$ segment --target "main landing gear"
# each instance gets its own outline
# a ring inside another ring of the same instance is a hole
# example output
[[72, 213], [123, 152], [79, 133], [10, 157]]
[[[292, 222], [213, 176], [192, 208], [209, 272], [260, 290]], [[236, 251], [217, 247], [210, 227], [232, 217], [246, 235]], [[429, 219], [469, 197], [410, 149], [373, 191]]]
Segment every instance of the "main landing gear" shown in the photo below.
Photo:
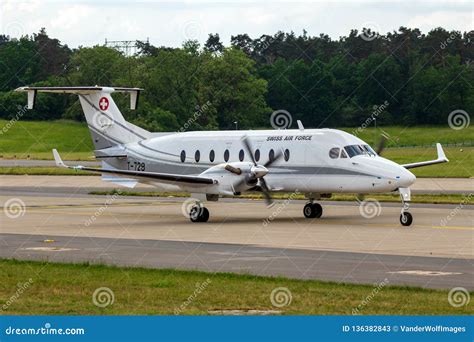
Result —
[[305, 217], [308, 218], [319, 218], [322, 216], [323, 210], [321, 205], [317, 203], [314, 203], [311, 201], [304, 206], [303, 212]]
[[191, 207], [189, 214], [190, 220], [193, 222], [207, 222], [209, 218], [209, 210], [206, 208], [200, 203], [197, 203]]
[[413, 218], [412, 214], [408, 212], [411, 198], [411, 195], [410, 188], [399, 188], [399, 191], [402, 202], [402, 208], [400, 216], [400, 223], [404, 226], [409, 226], [413, 223]]

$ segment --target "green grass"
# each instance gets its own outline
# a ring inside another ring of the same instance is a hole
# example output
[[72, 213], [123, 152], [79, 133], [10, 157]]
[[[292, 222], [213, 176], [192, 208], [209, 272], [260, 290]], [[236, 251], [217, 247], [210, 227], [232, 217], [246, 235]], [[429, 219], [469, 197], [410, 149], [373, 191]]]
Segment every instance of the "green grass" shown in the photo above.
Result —
[[[446, 204], [458, 204], [462, 202], [466, 204], [472, 204], [472, 198], [462, 194], [414, 194], [411, 198], [411, 203], [423, 203]], [[110, 191], [92, 191], [88, 194], [95, 195], [113, 195], [130, 196], [159, 197], [189, 197], [191, 194], [184, 192], [150, 192], [128, 191], [119, 189], [115, 189]], [[393, 194], [370, 194], [365, 196], [366, 199], [370, 198], [378, 200], [380, 202], [400, 202], [400, 198], [399, 195]], [[334, 194], [330, 199], [324, 199], [322, 200], [337, 201], [357, 201], [357, 195], [353, 194]], [[257, 199], [263, 199], [262, 195], [258, 193], [247, 193], [239, 196], [233, 196], [234, 198]], [[278, 199], [286, 199], [290, 197], [290, 193], [273, 193], [271, 198]], [[303, 200], [307, 198], [302, 195], [292, 195], [293, 200]], [[232, 196], [224, 196], [228, 198]]]
[[[83, 123], [62, 120], [49, 122], [21, 121], [15, 122], [7, 131], [0, 136], [0, 155], [4, 158], [8, 158], [27, 159], [29, 154], [30, 159], [52, 159], [51, 149], [55, 148], [62, 152], [63, 159], [68, 159], [80, 157], [80, 159], [88, 158], [93, 155], [93, 147], [90, 135], [87, 126]], [[8, 121], [0, 120], [0, 128], [7, 126]]]
[[69, 169], [56, 167], [20, 167], [14, 166], [16, 167], [0, 167], [0, 175], [49, 175], [53, 176], [66, 175], [74, 175], [81, 176], [85, 175], [98, 176], [100, 175], [97, 173], [78, 170]]
[[[19, 159], [42, 160], [54, 160], [53, 155], [51, 150], [47, 152], [8, 152], [0, 154], [0, 159]], [[79, 161], [94, 161], [96, 160], [92, 150], [88, 152], [61, 152], [61, 150], [57, 150], [61, 153], [61, 158], [66, 161], [68, 160]]]
[[[0, 285], [0, 310], [16, 292], [19, 284], [24, 284], [30, 277], [32, 282], [2, 314], [15, 315], [140, 315], [173, 314], [195, 291], [198, 284], [206, 284], [180, 313], [186, 315], [208, 314], [209, 310], [236, 309], [281, 310], [283, 314], [309, 315], [320, 314], [341, 314], [348, 315], [369, 296], [374, 297], [358, 310], [360, 314], [387, 315], [397, 314], [408, 315], [466, 315], [474, 313], [472, 305], [454, 309], [447, 301], [448, 291], [422, 289], [409, 287], [381, 286], [374, 296], [374, 286], [366, 285], [339, 284], [331, 282], [294, 280], [287, 279], [223, 273], [214, 274], [194, 271], [163, 270], [136, 268], [121, 268], [101, 265], [28, 262], [1, 259], [0, 264], [0, 271], [2, 278]], [[92, 301], [93, 292], [100, 287], [108, 287], [114, 292], [114, 303], [104, 308], [96, 307]], [[276, 287], [287, 287], [293, 298], [290, 304], [282, 308], [273, 307], [270, 300], [270, 294]]]
[[460, 130], [452, 130], [447, 124], [444, 126], [421, 126], [411, 127], [395, 126], [381, 127], [376, 129], [369, 127], [359, 131], [355, 128], [341, 128], [347, 132], [356, 135], [363, 140], [373, 146], [377, 145], [382, 133], [387, 133], [389, 138], [387, 141], [387, 147], [422, 146], [431, 146], [438, 142], [444, 144], [451, 144], [468, 143], [472, 144], [474, 141], [474, 125]]
[[[465, 178], [474, 176], [474, 147], [448, 147], [444, 149], [447, 157], [450, 161], [447, 163], [412, 169], [410, 171], [414, 173], [417, 177], [446, 177]], [[403, 164], [420, 161], [435, 159], [437, 158], [436, 147], [430, 147], [428, 148], [388, 148], [384, 150], [382, 156], [398, 163]]]

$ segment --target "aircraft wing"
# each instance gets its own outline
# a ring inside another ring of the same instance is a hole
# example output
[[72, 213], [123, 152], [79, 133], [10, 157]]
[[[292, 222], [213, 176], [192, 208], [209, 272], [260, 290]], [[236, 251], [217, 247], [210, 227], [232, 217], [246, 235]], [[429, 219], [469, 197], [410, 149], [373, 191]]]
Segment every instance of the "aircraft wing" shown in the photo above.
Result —
[[216, 180], [210, 178], [197, 176], [182, 175], [140, 171], [136, 171], [112, 169], [95, 168], [80, 166], [69, 166], [64, 164], [59, 154], [56, 149], [52, 149], [56, 165], [59, 167], [81, 170], [106, 174], [110, 174], [128, 178], [131, 178], [139, 180], [154, 181], [166, 183], [180, 183], [184, 185], [208, 185], [217, 184]]
[[418, 162], [407, 164], [405, 164], [401, 165], [407, 169], [408, 169], [431, 165], [436, 164], [442, 163], [449, 162], [448, 158], [446, 156], [442, 147], [440, 143], [436, 143], [437, 151], [437, 159], [428, 161]]

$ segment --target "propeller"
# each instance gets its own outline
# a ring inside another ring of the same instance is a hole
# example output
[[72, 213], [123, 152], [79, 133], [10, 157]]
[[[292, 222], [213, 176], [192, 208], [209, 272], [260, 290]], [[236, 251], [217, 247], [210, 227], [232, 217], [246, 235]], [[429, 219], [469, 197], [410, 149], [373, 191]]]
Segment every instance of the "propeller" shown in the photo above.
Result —
[[[238, 182], [234, 184], [234, 188], [239, 188], [242, 184], [252, 182], [258, 180], [267, 206], [273, 205], [273, 201], [270, 194], [271, 191], [268, 186], [264, 178], [264, 176], [268, 173], [268, 169], [272, 164], [280, 159], [283, 155], [281, 151], [277, 151], [273, 158], [269, 159], [266, 163], [262, 165], [258, 164], [256, 160], [251, 146], [247, 136], [244, 136], [241, 140], [247, 153], [250, 157], [252, 161], [253, 165], [250, 169], [249, 174], [245, 175]], [[243, 171], [228, 164], [225, 169], [235, 174], [240, 175]]]
[[386, 143], [388, 140], [388, 135], [384, 133], [382, 133], [380, 137], [379, 141], [377, 145], [376, 150], [377, 155], [381, 155], [384, 149], [385, 149]]

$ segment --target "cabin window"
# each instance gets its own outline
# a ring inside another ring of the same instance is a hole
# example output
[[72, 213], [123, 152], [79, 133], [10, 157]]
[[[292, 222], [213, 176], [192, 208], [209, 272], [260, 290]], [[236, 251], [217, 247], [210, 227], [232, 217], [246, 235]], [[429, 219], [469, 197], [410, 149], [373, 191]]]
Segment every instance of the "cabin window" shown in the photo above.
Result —
[[225, 150], [224, 154], [224, 158], [225, 162], [228, 162], [230, 155], [229, 150]]
[[215, 153], [214, 150], [211, 150], [209, 154], [209, 158], [210, 162], [214, 162], [215, 157]]
[[183, 162], [184, 164], [186, 157], [186, 152], [183, 150], [182, 150], [180, 155], [180, 159], [182, 163]]
[[269, 161], [274, 161], [275, 155], [275, 153], [273, 149], [272, 148], [269, 152]]
[[329, 154], [330, 158], [335, 159], [339, 157], [340, 152], [340, 148], [336, 147], [331, 149], [330, 148]]
[[196, 150], [195, 155], [195, 161], [198, 162], [199, 162], [200, 158], [200, 151], [198, 150]]
[[290, 157], [290, 151], [287, 149], [285, 149], [284, 154], [284, 158], [286, 162], [288, 162]]
[[260, 151], [258, 148], [255, 152], [255, 160], [257, 163], [260, 159]]
[[245, 155], [244, 150], [240, 150], [239, 155], [239, 160], [242, 162], [244, 159]]

